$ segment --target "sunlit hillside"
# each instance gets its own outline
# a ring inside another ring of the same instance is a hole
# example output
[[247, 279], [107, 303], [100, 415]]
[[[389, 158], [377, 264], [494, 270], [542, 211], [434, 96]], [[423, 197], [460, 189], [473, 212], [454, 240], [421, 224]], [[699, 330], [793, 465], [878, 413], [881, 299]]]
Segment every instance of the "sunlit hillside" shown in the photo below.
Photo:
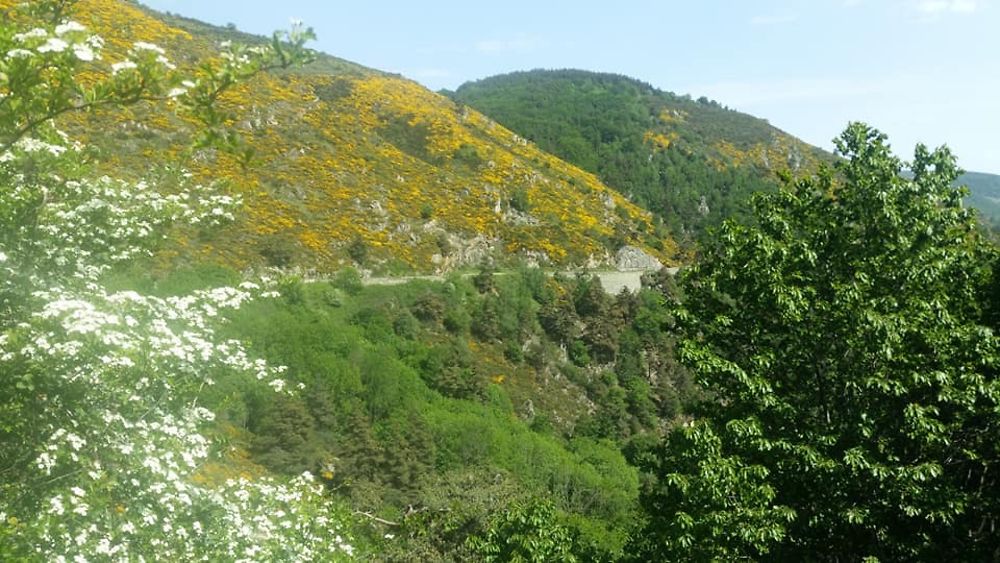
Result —
[[696, 238], [725, 219], [746, 213], [748, 196], [754, 192], [773, 189], [777, 182], [777, 172], [788, 171], [798, 176], [815, 170], [819, 163], [833, 156], [772, 126], [765, 120], [729, 109], [715, 101], [662, 91], [638, 80], [624, 76], [576, 70], [535, 70], [496, 76], [464, 84], [452, 94], [453, 98], [485, 113], [554, 154], [598, 175], [602, 181], [654, 212], [677, 233]]
[[[234, 123], [256, 153], [250, 167], [244, 170], [232, 156], [211, 151], [190, 151], [187, 124], [167, 112], [150, 116], [142, 105], [113, 118], [100, 112], [65, 120], [60, 125], [104, 151], [101, 159], [109, 167], [147, 176], [159, 166], [184, 166], [197, 182], [226, 181], [234, 195], [242, 196], [245, 209], [234, 225], [221, 232], [180, 231], [160, 258], [164, 265], [181, 260], [204, 259], [239, 268], [257, 265], [299, 266], [328, 271], [348, 264], [388, 272], [445, 270], [513, 256], [546, 265], [610, 264], [624, 245], [638, 246], [665, 263], [675, 260], [675, 245], [649, 215], [589, 174], [548, 154], [479, 113], [432, 92], [411, 81], [322, 55], [311, 66], [291, 73], [263, 75], [238, 88], [223, 101], [239, 116]], [[104, 62], [119, 56], [136, 40], [159, 44], [180, 67], [209, 55], [219, 42], [232, 39], [252, 42], [260, 39], [173, 16], [158, 14], [134, 4], [116, 0], [84, 0], [80, 5], [81, 21], [109, 40]], [[14, 0], [0, 0], [0, 6], [10, 6]]]

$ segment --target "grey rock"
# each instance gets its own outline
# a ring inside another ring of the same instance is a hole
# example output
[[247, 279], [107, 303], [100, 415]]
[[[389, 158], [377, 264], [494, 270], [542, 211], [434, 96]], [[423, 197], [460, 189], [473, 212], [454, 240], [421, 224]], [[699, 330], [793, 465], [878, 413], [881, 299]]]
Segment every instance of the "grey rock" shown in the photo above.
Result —
[[615, 257], [615, 265], [617, 269], [621, 271], [638, 270], [659, 270], [663, 265], [658, 259], [639, 248], [629, 245], [625, 245], [617, 253]]

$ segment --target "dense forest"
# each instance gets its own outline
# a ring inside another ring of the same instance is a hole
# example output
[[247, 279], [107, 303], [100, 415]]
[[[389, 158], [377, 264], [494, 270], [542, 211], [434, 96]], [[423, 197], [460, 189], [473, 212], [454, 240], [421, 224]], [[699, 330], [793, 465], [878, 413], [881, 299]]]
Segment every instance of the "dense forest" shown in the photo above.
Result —
[[536, 70], [497, 76], [465, 84], [449, 95], [459, 102], [483, 112], [537, 144], [541, 148], [598, 175], [605, 182], [653, 212], [680, 237], [690, 243], [724, 219], [744, 215], [752, 193], [777, 187], [776, 171], [814, 171], [817, 164], [832, 157], [776, 129], [764, 120], [726, 108], [706, 98], [695, 99], [659, 90], [643, 82], [623, 76], [574, 70]]
[[[104, 0], [45, 0], [11, 8], [0, 31], [0, 268], [0, 560], [501, 561], [819, 560], [823, 561], [994, 560], [999, 557], [1000, 384], [997, 330], [1000, 326], [1000, 254], [964, 201], [954, 154], [918, 145], [909, 163], [890, 152], [886, 136], [866, 124], [851, 123], [837, 140], [835, 156], [765, 180], [757, 164], [714, 167], [704, 137], [672, 140], [705, 176], [739, 174], [771, 186], [751, 194], [745, 210], [698, 233], [698, 254], [675, 276], [668, 269], [644, 274], [641, 289], [609, 295], [596, 275], [552, 272], [513, 254], [505, 262], [396, 285], [375, 285], [354, 267], [306, 271], [294, 247], [265, 267], [242, 269], [204, 252], [176, 260], [177, 238], [195, 233], [206, 249], [227, 242], [250, 209], [223, 183], [194, 184], [183, 163], [206, 149], [255, 167], [252, 135], [239, 132], [238, 108], [221, 103], [246, 84], [310, 65], [312, 31], [299, 25], [249, 47], [229, 42], [202, 64], [180, 69], [161, 46], [139, 40], [124, 46], [125, 59], [102, 59], [106, 42], [72, 17], [109, 6]], [[176, 166], [136, 179], [134, 170], [120, 170], [100, 130], [88, 132], [89, 146], [60, 128], [60, 116], [98, 109], [106, 114], [154, 118], [161, 110], [188, 124]], [[635, 88], [680, 105], [697, 104], [734, 119], [745, 119], [711, 102], [672, 97], [619, 78], [570, 75], [585, 84]], [[632, 111], [623, 96], [606, 111]]]
[[[482, 112], [559, 157], [598, 175], [604, 182], [652, 212], [689, 248], [708, 230], [729, 218], [747, 218], [752, 193], [776, 189], [780, 182], [778, 173], [806, 174], [815, 172], [819, 163], [830, 163], [835, 156], [806, 144], [768, 124], [765, 120], [732, 110], [715, 101], [662, 91], [638, 80], [624, 76], [576, 70], [536, 70], [496, 76], [464, 84], [447, 95]], [[996, 220], [999, 176], [968, 171], [955, 182], [971, 189], [965, 203], [979, 209], [990, 224]]]
[[[326, 283], [286, 279], [279, 284], [280, 297], [245, 306], [231, 317], [223, 335], [249, 343], [249, 352], [288, 369], [288, 385], [304, 384], [304, 392], [275, 401], [273, 394], [220, 385], [208, 396], [222, 426], [255, 463], [281, 475], [317, 471], [330, 489], [356, 509], [395, 523], [383, 529], [395, 537], [381, 547], [390, 559], [467, 560], [489, 546], [478, 547], [513, 510], [547, 511], [547, 524], [566, 530], [566, 549], [589, 561], [622, 559], [639, 511], [640, 476], [633, 461], [668, 422], [678, 418], [695, 393], [690, 376], [672, 360], [671, 318], [663, 291], [650, 289], [610, 297], [595, 277], [551, 278], [536, 268], [498, 274], [485, 271], [471, 277], [455, 276], [444, 282], [413, 282], [404, 286], [365, 287], [351, 270]], [[235, 273], [186, 272], [154, 284], [162, 291], [186, 290], [182, 282], [216, 276], [238, 281]], [[670, 287], [670, 278], [650, 279]]]

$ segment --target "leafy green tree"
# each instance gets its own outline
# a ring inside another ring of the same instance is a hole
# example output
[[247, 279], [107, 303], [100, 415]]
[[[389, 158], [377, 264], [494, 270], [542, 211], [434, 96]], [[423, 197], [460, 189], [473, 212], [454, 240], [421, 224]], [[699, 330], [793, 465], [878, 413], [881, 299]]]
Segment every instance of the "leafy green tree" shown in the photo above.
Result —
[[583, 419], [576, 429], [579, 434], [616, 440], [626, 438], [629, 434], [629, 418], [626, 391], [616, 384], [608, 388], [607, 392], [599, 396], [597, 402], [599, 406], [592, 416]]
[[577, 560], [572, 551], [572, 537], [568, 528], [558, 523], [554, 506], [551, 502], [539, 500], [530, 500], [514, 502], [492, 520], [484, 535], [470, 537], [466, 542], [483, 562], [569, 562]]
[[490, 293], [496, 290], [496, 283], [493, 269], [488, 267], [483, 267], [473, 278], [473, 284], [480, 293]]
[[446, 311], [446, 304], [440, 296], [432, 292], [426, 292], [415, 300], [411, 307], [413, 315], [419, 320], [427, 322], [438, 322], [443, 318]]
[[603, 289], [599, 278], [594, 276], [581, 275], [577, 277], [573, 294], [574, 306], [578, 315], [583, 318], [603, 316], [607, 311], [610, 305], [610, 299]]
[[500, 300], [493, 295], [489, 295], [483, 300], [479, 308], [474, 311], [471, 322], [471, 329], [473, 334], [479, 339], [483, 341], [492, 341], [500, 339], [502, 335], [501, 318], [503, 313], [500, 308]]
[[394, 530], [394, 539], [386, 543], [380, 556], [393, 561], [413, 560], [426, 561], [468, 561], [476, 559], [476, 554], [466, 541], [471, 537], [484, 534], [498, 514], [517, 499], [526, 499], [531, 495], [504, 471], [462, 468], [458, 470], [438, 472], [431, 477], [417, 504], [421, 508], [408, 510], [401, 519], [398, 531]]
[[380, 472], [380, 477], [392, 485], [395, 490], [400, 491], [402, 502], [413, 503], [415, 494], [421, 487], [425, 478], [430, 474], [435, 458], [435, 448], [432, 437], [426, 424], [419, 416], [412, 414], [405, 418], [400, 417], [389, 424], [383, 441], [386, 456], [385, 463]]
[[654, 467], [660, 481], [644, 499], [650, 517], [640, 552], [649, 558], [820, 560], [990, 560], [1000, 556], [997, 465], [1000, 422], [997, 338], [983, 323], [980, 290], [989, 279], [992, 249], [979, 236], [974, 214], [962, 206], [963, 193], [951, 186], [959, 171], [949, 150], [916, 147], [911, 180], [902, 174], [905, 164], [891, 154], [884, 134], [856, 122], [835, 142], [843, 160], [831, 171], [786, 186], [780, 193], [759, 196], [755, 202], [756, 226], [727, 223], [683, 281], [687, 299], [678, 317], [686, 329], [679, 356], [715, 398], [703, 405], [700, 420], [671, 432]]
[[550, 338], [560, 343], [568, 343], [580, 337], [580, 320], [570, 299], [566, 296], [560, 296], [541, 307], [538, 316], [539, 322]]

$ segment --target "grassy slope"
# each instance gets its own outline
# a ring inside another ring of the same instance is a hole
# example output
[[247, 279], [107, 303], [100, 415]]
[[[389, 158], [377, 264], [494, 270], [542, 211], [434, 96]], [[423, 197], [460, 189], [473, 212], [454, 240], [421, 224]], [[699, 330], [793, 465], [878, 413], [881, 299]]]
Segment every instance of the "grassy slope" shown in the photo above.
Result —
[[[158, 166], [184, 164], [199, 182], [224, 180], [245, 199], [245, 210], [237, 224], [221, 233], [182, 232], [164, 259], [164, 266], [191, 258], [218, 261], [237, 269], [271, 260], [328, 271], [361, 259], [365, 267], [384, 270], [440, 270], [479, 260], [484, 253], [499, 257], [519, 255], [558, 265], [582, 264], [589, 259], [603, 260], [622, 243], [637, 244], [668, 263], [675, 253], [672, 241], [658, 237], [649, 214], [630, 203], [593, 176], [542, 151], [486, 117], [403, 78], [375, 71], [329, 56], [321, 56], [313, 66], [293, 72], [263, 76], [235, 90], [223, 101], [240, 115], [234, 124], [249, 140], [259, 156], [251, 169], [244, 171], [228, 155], [186, 151], [187, 125], [171, 114], [137, 106], [129, 113], [77, 115], [61, 125], [107, 153], [101, 157], [116, 174], [134, 170], [146, 176]], [[82, 0], [77, 19], [108, 39], [105, 65], [121, 59], [130, 42], [141, 40], [161, 44], [182, 67], [212, 54], [213, 46], [223, 39], [255, 40], [250, 36], [174, 16], [162, 15], [121, 0]], [[12, 5], [13, 0], [0, 0], [0, 7]]]
[[452, 96], [456, 100], [484, 112], [506, 126], [537, 143], [542, 148], [597, 174], [602, 180], [655, 212], [676, 231], [696, 233], [726, 217], [738, 213], [748, 193], [773, 186], [774, 171], [788, 169], [794, 172], [810, 170], [831, 156], [769, 125], [765, 120], [730, 110], [706, 99], [695, 100], [656, 89], [649, 85], [624, 76], [573, 70], [537, 70], [501, 75], [462, 85]]

